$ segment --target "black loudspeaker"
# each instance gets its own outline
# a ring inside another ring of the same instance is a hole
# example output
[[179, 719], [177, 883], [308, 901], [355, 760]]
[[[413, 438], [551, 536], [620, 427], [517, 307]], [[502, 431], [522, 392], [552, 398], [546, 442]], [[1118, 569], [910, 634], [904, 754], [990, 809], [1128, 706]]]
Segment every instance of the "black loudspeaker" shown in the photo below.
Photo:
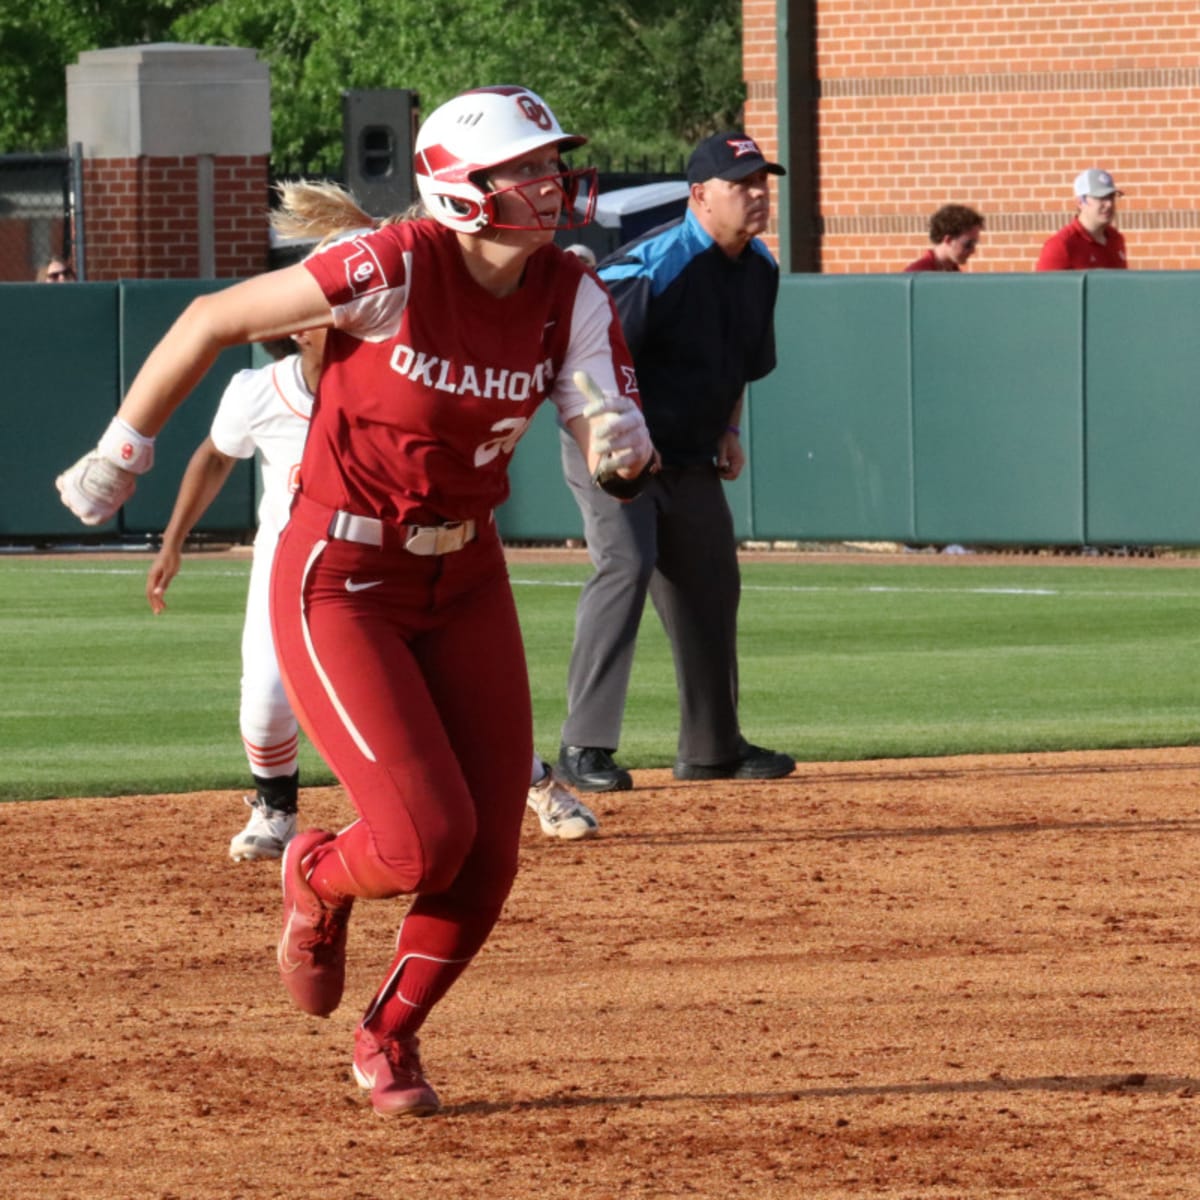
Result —
[[413, 149], [418, 118], [419, 97], [416, 92], [404, 89], [371, 89], [343, 91], [343, 161], [345, 182], [365, 210], [377, 218], [403, 212], [416, 198], [412, 169]]

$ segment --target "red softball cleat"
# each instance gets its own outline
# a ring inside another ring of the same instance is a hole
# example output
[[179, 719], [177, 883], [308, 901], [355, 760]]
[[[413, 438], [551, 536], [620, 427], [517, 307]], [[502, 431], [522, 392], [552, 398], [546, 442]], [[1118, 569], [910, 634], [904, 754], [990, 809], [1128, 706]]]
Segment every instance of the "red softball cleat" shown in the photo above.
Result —
[[359, 1085], [368, 1095], [375, 1113], [385, 1116], [428, 1116], [440, 1110], [440, 1100], [424, 1075], [418, 1052], [419, 1042], [415, 1035], [407, 1037], [390, 1037], [373, 1033], [360, 1024], [356, 1029], [353, 1073]]
[[317, 847], [333, 839], [335, 835], [325, 830], [309, 830], [294, 837], [287, 846], [282, 859], [283, 925], [277, 956], [282, 980], [297, 1006], [310, 1015], [327, 1016], [338, 1007], [344, 990], [347, 928], [352, 902], [336, 908], [327, 907], [317, 896], [308, 883], [309, 866], [307, 859]]

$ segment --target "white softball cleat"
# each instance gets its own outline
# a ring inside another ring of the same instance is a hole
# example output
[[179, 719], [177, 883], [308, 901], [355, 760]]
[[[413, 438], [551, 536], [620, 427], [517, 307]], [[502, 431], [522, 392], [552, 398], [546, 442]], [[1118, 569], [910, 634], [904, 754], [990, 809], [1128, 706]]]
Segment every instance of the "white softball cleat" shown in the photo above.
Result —
[[548, 836], [568, 840], [576, 840], [593, 836], [598, 830], [598, 821], [593, 812], [574, 795], [557, 781], [550, 766], [544, 763], [545, 772], [540, 781], [530, 786], [527, 797], [527, 806], [537, 814], [542, 831]]
[[245, 827], [230, 840], [229, 855], [234, 862], [262, 859], [279, 859], [290, 840], [295, 836], [297, 824], [297, 814], [269, 808], [260, 798], [247, 796], [243, 800], [251, 809], [251, 815]]

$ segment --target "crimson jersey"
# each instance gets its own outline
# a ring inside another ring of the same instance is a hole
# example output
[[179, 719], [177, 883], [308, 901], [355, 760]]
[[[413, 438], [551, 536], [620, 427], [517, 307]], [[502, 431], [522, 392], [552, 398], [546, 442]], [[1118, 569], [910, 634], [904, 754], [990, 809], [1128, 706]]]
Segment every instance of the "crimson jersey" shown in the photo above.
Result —
[[542, 246], [527, 262], [522, 286], [505, 298], [496, 297], [476, 283], [467, 271], [455, 234], [430, 219], [395, 223], [331, 246], [305, 261], [335, 314], [301, 468], [300, 491], [328, 507], [405, 523], [484, 519], [508, 496], [508, 459], [539, 405], [549, 397], [565, 421], [581, 413], [587, 401], [571, 381], [574, 370], [587, 370], [603, 391], [637, 395], [633, 366], [609, 295], [578, 259], [553, 245]]
[[932, 248], [906, 267], [904, 272], [958, 272], [960, 269], [958, 265], [948, 260], [943, 262], [938, 259]]
[[1102, 244], [1096, 241], [1077, 218], [1049, 238], [1044, 245], [1036, 265], [1037, 271], [1100, 269], [1126, 269], [1127, 265], [1124, 237], [1116, 227], [1110, 225], [1105, 233], [1106, 241]]

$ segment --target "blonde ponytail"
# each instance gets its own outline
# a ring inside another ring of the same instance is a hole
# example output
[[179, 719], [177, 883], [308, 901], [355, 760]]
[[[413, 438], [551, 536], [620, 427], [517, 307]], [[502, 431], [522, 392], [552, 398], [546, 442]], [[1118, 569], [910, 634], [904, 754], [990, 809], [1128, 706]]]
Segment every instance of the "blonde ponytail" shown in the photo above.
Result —
[[403, 213], [378, 220], [365, 212], [351, 193], [336, 183], [320, 180], [294, 180], [278, 183], [277, 188], [281, 203], [270, 215], [271, 228], [281, 237], [301, 239], [320, 239], [322, 244], [351, 231], [374, 229], [389, 224], [423, 215], [421, 204], [415, 204]]

